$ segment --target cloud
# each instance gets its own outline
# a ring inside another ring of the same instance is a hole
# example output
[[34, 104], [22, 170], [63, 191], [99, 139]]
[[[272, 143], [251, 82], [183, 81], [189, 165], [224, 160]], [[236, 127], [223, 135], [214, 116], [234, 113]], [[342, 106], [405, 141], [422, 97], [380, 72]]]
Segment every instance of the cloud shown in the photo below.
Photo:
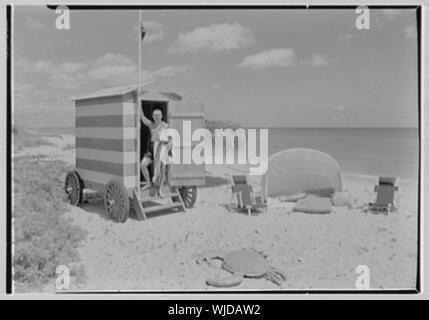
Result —
[[144, 39], [145, 44], [146, 43], [150, 43], [158, 40], [162, 40], [164, 38], [165, 32], [163, 24], [157, 21], [151, 20], [152, 21], [148, 21], [144, 22], [144, 26], [146, 31], [146, 35]]
[[263, 51], [254, 55], [247, 56], [239, 63], [238, 68], [249, 68], [255, 70], [260, 70], [272, 67], [285, 67], [294, 65], [295, 59], [295, 54], [293, 49], [272, 49], [267, 51]]
[[155, 77], [159, 76], [164, 77], [170, 77], [179, 74], [188, 74], [190, 70], [189, 66], [165, 66], [153, 72], [153, 76]]
[[47, 71], [49, 67], [50, 68], [52, 67], [52, 63], [50, 61], [40, 60], [34, 64], [34, 70], [37, 71]]
[[237, 23], [231, 24], [226, 23], [224, 24], [220, 24], [197, 28], [187, 33], [179, 34], [177, 39], [170, 48], [168, 52], [177, 52], [181, 53], [188, 52], [196, 52], [204, 50], [212, 50], [218, 52], [234, 50], [254, 43], [255, 41], [251, 30]]
[[85, 63], [73, 62], [66, 62], [62, 64], [61, 64], [58, 69], [58, 72], [73, 73], [83, 70], [85, 67], [86, 69], [86, 65]]
[[25, 62], [25, 60], [21, 60], [18, 64], [18, 66], [15, 62], [15, 66], [19, 68], [25, 68], [27, 72], [37, 72], [49, 74], [73, 73], [74, 73], [86, 68], [86, 64], [82, 63], [74, 62], [68, 61], [70, 62], [65, 62], [61, 64], [54, 64], [53, 62], [45, 60], [39, 60], [32, 64], [28, 63], [30, 62]]
[[238, 65], [238, 68], [249, 68], [253, 70], [261, 70], [274, 67], [287, 67], [297, 65], [316, 67], [326, 66], [330, 64], [329, 63], [327, 56], [318, 53], [314, 54], [311, 58], [306, 60], [302, 59], [297, 59], [295, 53], [293, 49], [270, 49], [272, 50], [263, 51], [259, 53], [245, 57]]
[[414, 40], [417, 39], [417, 29], [415, 27], [411, 26], [407, 26], [404, 30], [405, 36], [405, 38]]
[[50, 78], [48, 85], [51, 88], [57, 89], [72, 90], [78, 89], [82, 87], [86, 84], [88, 84], [88, 82], [82, 74], [59, 73], [57, 74], [53, 74]]
[[88, 73], [89, 80], [94, 80], [99, 83], [113, 86], [125, 84], [137, 81], [136, 80], [136, 76], [137, 70], [135, 66], [113, 65], [104, 65], [106, 66], [101, 66], [90, 69]]
[[308, 60], [306, 60], [302, 62], [305, 66], [306, 65], [315, 67], [326, 66], [328, 65], [328, 60], [326, 56], [327, 55], [315, 54]]
[[88, 79], [94, 83], [98, 83], [102, 85], [113, 86], [121, 85], [130, 83], [136, 81], [137, 67], [133, 60], [124, 55], [111, 53], [107, 53], [102, 56], [96, 59], [92, 65], [92, 67], [88, 69], [87, 73]]
[[31, 73], [48, 76], [47, 84], [49, 88], [69, 90], [75, 90], [84, 87], [91, 83], [95, 84], [111, 86], [120, 85], [134, 81], [136, 76], [136, 66], [133, 60], [123, 55], [111, 53], [107, 53], [88, 64], [80, 62], [68, 61], [58, 64], [51, 61], [43, 60], [39, 60], [32, 63], [25, 59], [18, 59], [14, 66], [20, 70], [27, 73]]
[[397, 16], [401, 14], [401, 10], [395, 9], [382, 9], [381, 11], [384, 16], [389, 19], [393, 19], [397, 17]]
[[107, 53], [102, 56], [98, 58], [94, 61], [94, 65], [96, 66], [113, 65], [133, 65], [135, 64], [134, 60], [133, 60], [126, 56], [121, 54], [109, 53]]
[[39, 21], [38, 21], [31, 17], [27, 16], [26, 19], [26, 23], [27, 27], [33, 30], [45, 30], [46, 28], [46, 26], [42, 23]]
[[[87, 66], [85, 63], [68, 61], [66, 62], [57, 64], [51, 61], [45, 60], [40, 60], [32, 62], [24, 58], [20, 58], [15, 61], [14, 65], [17, 75], [27, 74], [24, 76], [28, 78], [28, 74], [32, 74], [39, 78], [38, 85], [41, 84], [47, 83], [47, 87], [57, 89], [63, 89], [70, 90], [77, 89], [87, 84], [87, 82], [84, 73]], [[36, 92], [30, 93], [34, 96]], [[47, 80], [43, 79], [47, 76]]]
[[[110, 53], [109, 52], [95, 61], [94, 66], [88, 70], [88, 77], [91, 81], [95, 81], [104, 85], [114, 86], [127, 84], [135, 82], [137, 78], [137, 66], [135, 62], [129, 58], [123, 55]], [[171, 77], [180, 74], [189, 74], [190, 68], [189, 66], [178, 66], [168, 65], [155, 70], [143, 70], [141, 76], [144, 81], [151, 80], [161, 77]]]
[[[62, 90], [78, 92], [83, 89], [104, 87], [125, 85], [136, 82], [137, 74], [137, 66], [135, 61], [124, 55], [113, 53], [107, 53], [88, 63], [69, 61], [61, 63], [56, 63], [46, 60], [40, 60], [33, 62], [23, 58], [17, 59], [15, 63], [16, 72], [20, 75], [24, 72], [27, 79], [28, 77], [27, 73], [39, 80], [37, 89], [30, 93], [34, 98], [42, 88], [48, 89]], [[180, 75], [188, 76], [190, 73], [190, 67], [186, 65], [169, 65], [153, 70], [142, 70], [142, 80], [153, 80]], [[17, 93], [19, 97], [24, 97], [22, 87]]]

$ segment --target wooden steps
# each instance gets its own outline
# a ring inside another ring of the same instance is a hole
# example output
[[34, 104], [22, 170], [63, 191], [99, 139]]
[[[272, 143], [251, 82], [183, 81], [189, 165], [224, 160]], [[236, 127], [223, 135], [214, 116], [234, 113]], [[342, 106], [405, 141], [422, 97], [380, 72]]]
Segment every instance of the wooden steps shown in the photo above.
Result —
[[177, 197], [180, 195], [176, 193], [168, 193], [162, 196], [157, 195], [155, 196], [148, 196], [142, 197], [140, 198], [141, 202], [155, 201], [157, 200], [166, 199], [170, 198]]
[[164, 210], [176, 208], [182, 208], [182, 204], [179, 202], [174, 202], [170, 203], [162, 204], [144, 208], [144, 211], [147, 213]]
[[[185, 212], [185, 206], [179, 192], [177, 190], [172, 192], [168, 187], [168, 190], [164, 190], [164, 196], [158, 196], [156, 188], [153, 188], [144, 190], [139, 193], [135, 188], [133, 194], [133, 204], [138, 220], [147, 220], [147, 213], [151, 213], [164, 210], [168, 210], [177, 208], [181, 211]], [[160, 203], [160, 201], [169, 199], [167, 203]]]

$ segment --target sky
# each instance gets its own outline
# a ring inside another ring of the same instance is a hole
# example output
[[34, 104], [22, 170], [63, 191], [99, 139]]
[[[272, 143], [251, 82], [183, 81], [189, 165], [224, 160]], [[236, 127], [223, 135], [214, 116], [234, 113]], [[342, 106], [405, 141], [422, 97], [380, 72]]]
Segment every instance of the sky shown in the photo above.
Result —
[[[143, 10], [143, 22], [147, 33], [142, 45], [143, 79], [153, 81], [150, 89], [176, 92], [187, 99], [198, 99], [204, 103], [206, 118], [233, 121], [245, 126], [270, 127], [405, 127], [418, 126], [418, 84], [416, 10], [370, 10], [369, 30], [359, 30], [355, 24], [358, 15], [354, 9], [294, 10], [165, 10]], [[14, 122], [19, 125], [60, 127], [74, 125], [74, 106], [70, 97], [86, 94], [103, 88], [136, 83], [137, 67], [138, 12], [133, 10], [74, 10], [70, 12], [70, 30], [58, 30], [55, 23], [59, 13], [42, 6], [14, 6], [12, 34], [13, 66]]]

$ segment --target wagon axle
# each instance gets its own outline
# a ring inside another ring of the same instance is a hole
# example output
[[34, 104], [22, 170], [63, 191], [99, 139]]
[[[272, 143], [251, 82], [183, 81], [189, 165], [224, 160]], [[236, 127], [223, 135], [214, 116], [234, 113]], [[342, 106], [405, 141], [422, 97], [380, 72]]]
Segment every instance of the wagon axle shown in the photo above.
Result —
[[115, 204], [115, 200], [111, 199], [107, 199], [106, 202], [107, 206], [111, 207]]

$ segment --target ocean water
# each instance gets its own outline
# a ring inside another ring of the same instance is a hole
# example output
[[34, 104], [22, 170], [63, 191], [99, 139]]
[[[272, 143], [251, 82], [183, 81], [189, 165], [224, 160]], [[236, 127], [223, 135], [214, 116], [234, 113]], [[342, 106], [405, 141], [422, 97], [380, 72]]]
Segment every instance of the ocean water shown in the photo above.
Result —
[[[417, 128], [269, 128], [269, 155], [290, 148], [309, 148], [318, 150], [329, 154], [337, 160], [343, 172], [364, 175], [371, 175], [378, 176], [387, 175], [397, 176], [404, 179], [414, 179], [418, 178], [419, 162], [419, 136]], [[74, 128], [41, 128], [37, 131], [55, 134], [74, 134]]]
[[414, 179], [418, 178], [419, 162], [419, 133], [417, 128], [298, 128], [278, 128], [269, 130], [269, 154], [271, 155], [282, 150], [290, 148], [309, 148], [318, 150], [329, 154], [337, 160], [343, 172], [365, 175], [386, 176], [392, 175], [407, 179]]

